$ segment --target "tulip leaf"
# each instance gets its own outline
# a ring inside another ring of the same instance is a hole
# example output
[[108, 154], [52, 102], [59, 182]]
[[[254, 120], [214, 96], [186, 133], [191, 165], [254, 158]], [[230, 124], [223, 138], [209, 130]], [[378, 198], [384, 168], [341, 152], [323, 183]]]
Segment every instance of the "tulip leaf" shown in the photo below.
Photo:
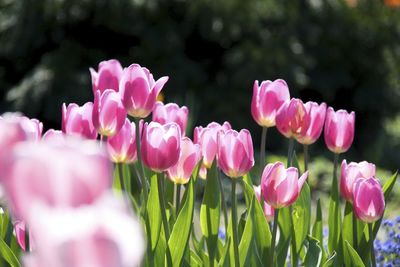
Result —
[[322, 266], [325, 267], [329, 267], [334, 265], [336, 257], [337, 257], [337, 254], [335, 250], [327, 259]]
[[203, 266], [202, 260], [194, 251], [190, 251], [190, 263], [186, 266], [190, 266], [201, 267]]
[[230, 265], [229, 256], [228, 254], [231, 242], [231, 238], [228, 238], [226, 242], [222, 253], [221, 256], [220, 260], [218, 264], [219, 267], [229, 267]]
[[153, 251], [156, 247], [160, 234], [161, 223], [162, 221], [159, 202], [157, 175], [155, 174], [151, 176], [150, 190], [147, 204], [148, 220], [149, 229], [150, 233], [150, 240], [151, 248]]
[[185, 253], [185, 250], [189, 247], [188, 243], [191, 231], [194, 209], [194, 187], [193, 180], [190, 180], [187, 190], [184, 204], [177, 218], [168, 241], [168, 246], [171, 254], [172, 262], [172, 266], [180, 266], [182, 260]]
[[323, 226], [322, 215], [321, 202], [319, 198], [317, 201], [316, 212], [316, 216], [314, 224], [312, 230], [312, 237], [319, 241], [320, 247], [321, 247], [322, 257], [322, 261], [320, 262], [324, 262], [326, 256], [325, 254], [325, 250], [323, 246]]
[[344, 241], [346, 249], [345, 249], [350, 256], [351, 264], [353, 266], [361, 267], [365, 267], [365, 266], [362, 260], [356, 251], [350, 244], [348, 241]]
[[7, 246], [3, 239], [0, 239], [0, 253], [3, 259], [12, 267], [20, 267], [21, 265], [18, 259], [11, 249], [11, 248]]
[[292, 206], [292, 211], [293, 229], [294, 229], [292, 238], [294, 238], [295, 243], [295, 250], [298, 255], [302, 249], [303, 243], [309, 233], [311, 216], [311, 202], [310, 189], [307, 183], [304, 183], [303, 187], [299, 196], [296, 202]]
[[290, 216], [291, 216], [289, 207], [287, 207], [279, 209], [279, 214], [278, 223], [280, 231], [280, 236], [277, 248], [277, 256], [276, 263], [277, 261], [277, 266], [285, 266], [288, 250], [290, 242], [292, 227], [291, 219]]
[[208, 176], [206, 182], [206, 184], [200, 211], [200, 224], [202, 232], [205, 237], [208, 250], [209, 257], [213, 260], [215, 256], [217, 249], [218, 234], [220, 221], [220, 205], [221, 207], [220, 196], [217, 168], [214, 162], [212, 169], [212, 171], [208, 172]]
[[250, 250], [252, 244], [253, 238], [254, 222], [253, 224], [254, 212], [254, 208], [256, 199], [254, 195], [251, 202], [250, 208], [247, 215], [247, 219], [244, 228], [242, 236], [240, 241], [239, 248], [239, 254], [240, 266], [250, 266], [249, 262], [251, 258], [254, 251], [253, 249]]
[[322, 261], [322, 250], [320, 245], [320, 241], [310, 236], [309, 235], [307, 239], [308, 243], [308, 247], [304, 262], [304, 266], [320, 266], [320, 265]]

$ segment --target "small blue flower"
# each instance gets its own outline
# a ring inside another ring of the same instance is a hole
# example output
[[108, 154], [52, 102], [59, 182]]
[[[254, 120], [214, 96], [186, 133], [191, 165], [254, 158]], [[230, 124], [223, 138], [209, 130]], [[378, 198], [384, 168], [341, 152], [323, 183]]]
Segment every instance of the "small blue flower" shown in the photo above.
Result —
[[218, 237], [221, 239], [225, 240], [226, 236], [226, 233], [224, 228], [222, 227], [220, 227], [218, 233]]

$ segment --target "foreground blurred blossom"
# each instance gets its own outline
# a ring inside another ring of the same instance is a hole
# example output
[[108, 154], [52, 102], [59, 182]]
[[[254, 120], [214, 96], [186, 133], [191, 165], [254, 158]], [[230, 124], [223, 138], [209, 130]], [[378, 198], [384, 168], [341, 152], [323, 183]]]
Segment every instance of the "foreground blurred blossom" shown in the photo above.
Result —
[[125, 122], [125, 119], [127, 114], [120, 97], [120, 94], [110, 89], [106, 89], [103, 93], [96, 91], [94, 100], [92, 116], [93, 125], [102, 136], [112, 136], [116, 134], [121, 128]]
[[153, 76], [148, 69], [144, 68], [137, 64], [133, 64], [124, 70], [119, 86], [119, 90], [121, 94], [122, 101], [129, 115], [136, 118], [145, 118], [152, 112], [158, 95], [168, 80], [167, 76], [162, 77], [156, 81], [154, 80]]
[[184, 136], [185, 134], [188, 118], [189, 112], [187, 107], [185, 106], [179, 107], [177, 104], [173, 103], [169, 103], [165, 105], [161, 102], [156, 102], [152, 115], [152, 120], [161, 124], [165, 124], [170, 122], [174, 122], [177, 123], [180, 127], [182, 135]]
[[28, 140], [35, 141], [41, 140], [43, 128], [43, 123], [36, 119], [29, 119], [28, 117], [22, 116], [19, 119], [23, 129], [24, 129], [25, 132]]
[[93, 124], [92, 117], [93, 107], [93, 103], [87, 102], [81, 107], [74, 103], [68, 105], [68, 108], [64, 102], [62, 108], [62, 130], [65, 134], [88, 138], [89, 139], [97, 139], [97, 133], [96, 129]]
[[140, 266], [145, 248], [145, 243], [140, 224], [121, 200], [107, 197], [89, 206], [84, 206], [74, 209], [50, 209], [43, 206], [36, 206], [30, 221], [30, 227], [37, 244], [33, 253], [25, 258], [25, 266], [30, 267], [124, 267]]
[[261, 190], [265, 201], [274, 208], [281, 208], [289, 206], [296, 201], [304, 183], [308, 175], [308, 171], [303, 174], [299, 179], [298, 174], [298, 168], [290, 167], [286, 170], [282, 162], [277, 162], [273, 164], [268, 164], [265, 168], [262, 175], [261, 182]]
[[254, 83], [253, 90], [253, 94], [251, 106], [251, 112], [254, 119], [260, 126], [267, 127], [271, 127], [275, 126], [275, 119], [277, 111], [281, 107], [284, 102], [289, 100], [290, 96], [288, 87], [285, 81], [281, 79], [278, 79], [274, 81], [267, 80], [262, 82], [260, 86], [257, 80]]
[[326, 112], [326, 105], [327, 104], [323, 103], [319, 105], [315, 102], [308, 102], [304, 104], [305, 108], [310, 120], [309, 126], [305, 132], [303, 132], [298, 136], [297, 141], [302, 144], [309, 145], [317, 141], [321, 134], [324, 125]]
[[201, 158], [200, 147], [198, 144], [194, 144], [189, 138], [185, 137], [181, 141], [181, 150], [178, 162], [173, 166], [168, 169], [167, 172], [169, 179], [176, 184], [187, 184], [194, 169], [200, 160]]
[[364, 222], [369, 223], [375, 222], [382, 217], [384, 212], [385, 206], [385, 202], [383, 192], [380, 184], [378, 180], [372, 177], [367, 179], [363, 178], [359, 178], [354, 182], [353, 191], [353, 209], [357, 218]]
[[9, 157], [10, 152], [14, 146], [18, 143], [27, 140], [27, 135], [21, 124], [17, 114], [7, 113], [0, 118], [0, 172], [2, 168], [1, 166], [3, 163], [3, 159]]
[[[16, 221], [14, 224], [14, 229], [17, 242], [21, 248], [25, 251], [25, 223], [22, 221]], [[32, 244], [33, 242], [32, 235], [30, 232], [29, 236], [30, 242], [30, 247], [32, 251]]]
[[51, 140], [58, 141], [56, 140], [63, 141], [65, 140], [65, 136], [63, 132], [59, 130], [49, 129], [44, 134], [42, 138], [44, 140]]
[[310, 123], [310, 117], [303, 102], [299, 99], [293, 98], [289, 101], [286, 101], [281, 107], [278, 111], [276, 117], [276, 126], [279, 132], [283, 135], [288, 138], [294, 138], [298, 139], [300, 137], [305, 135], [309, 127]]
[[12, 212], [18, 219], [25, 220], [31, 210], [32, 205], [39, 202], [43, 202], [52, 207], [75, 207], [93, 202], [106, 190], [111, 187], [111, 178], [112, 168], [105, 152], [99, 148], [98, 144], [93, 141], [88, 141], [67, 139], [63, 142], [50, 140], [32, 143], [33, 142], [23, 142], [15, 146], [12, 152], [9, 156], [6, 166], [0, 170], [0, 181], [4, 186], [6, 197]]
[[217, 162], [218, 166], [228, 177], [232, 178], [236, 178], [240, 177], [249, 172], [249, 171], [254, 165], [254, 160], [253, 145], [251, 135], [247, 129], [243, 129], [239, 132], [233, 130], [229, 130], [225, 132], [218, 132], [218, 141]]
[[212, 164], [217, 153], [217, 136], [219, 132], [225, 132], [231, 129], [229, 122], [225, 122], [221, 125], [215, 122], [211, 122], [204, 128], [200, 126], [194, 129], [194, 143], [200, 144], [203, 161], [203, 166], [207, 168], [211, 168]]
[[354, 183], [357, 178], [363, 178], [367, 179], [371, 177], [375, 177], [376, 169], [374, 164], [363, 161], [359, 163], [351, 162], [347, 164], [346, 160], [343, 160], [341, 165], [340, 186], [340, 190], [343, 197], [348, 201], [352, 203], [353, 191], [353, 187]]
[[101, 93], [107, 89], [111, 89], [115, 91], [119, 91], [119, 82], [123, 72], [123, 69], [119, 61], [114, 59], [110, 59], [112, 60], [103, 61], [99, 63], [98, 68], [98, 73], [92, 68], [89, 69], [91, 74], [93, 94], [95, 94], [98, 89]]
[[107, 139], [107, 148], [108, 154], [111, 160], [116, 163], [131, 163], [137, 161], [136, 144], [136, 135], [135, 131], [136, 129], [135, 124], [130, 122], [128, 118], [125, 118], [125, 123], [117, 134]]
[[345, 110], [339, 110], [335, 112], [330, 106], [327, 110], [326, 118], [325, 122], [324, 135], [325, 142], [329, 150], [337, 154], [345, 152], [349, 149], [353, 141], [354, 136], [355, 124], [355, 113], [353, 112], [349, 113]]
[[[263, 208], [264, 212], [264, 214], [268, 222], [270, 222], [274, 219], [275, 211], [273, 207], [268, 204], [268, 203], [263, 200], [264, 204]], [[253, 186], [254, 192], [255, 190], [255, 195], [258, 201], [260, 202], [261, 194], [261, 185], [257, 186]]]
[[166, 170], [176, 164], [178, 161], [180, 153], [180, 142], [181, 138], [180, 127], [175, 123], [169, 123], [162, 125], [156, 122], [152, 122], [144, 124], [142, 137], [141, 140], [141, 153], [144, 164], [149, 168], [156, 172], [161, 172]]

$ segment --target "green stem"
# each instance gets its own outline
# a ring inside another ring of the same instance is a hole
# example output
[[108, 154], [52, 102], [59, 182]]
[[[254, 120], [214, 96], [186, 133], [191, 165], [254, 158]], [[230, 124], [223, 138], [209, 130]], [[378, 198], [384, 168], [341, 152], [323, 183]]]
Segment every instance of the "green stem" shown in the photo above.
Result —
[[222, 208], [223, 212], [225, 227], [225, 231], [227, 231], [228, 227], [228, 216], [226, 204], [224, 194], [224, 190], [222, 185], [221, 176], [221, 172], [216, 169], [216, 170], [218, 173], [218, 181], [220, 189], [221, 199]]
[[275, 209], [274, 214], [273, 229], [272, 234], [272, 238], [271, 245], [272, 243], [271, 258], [272, 263], [271, 266], [274, 267], [275, 265], [275, 254], [274, 256], [275, 251], [276, 237], [278, 225], [278, 223], [279, 209]]
[[293, 158], [292, 160], [293, 156], [294, 144], [294, 139], [292, 138], [289, 139], [288, 154], [287, 167], [291, 167], [293, 163], [292, 164]]
[[181, 188], [181, 184], [176, 184], [176, 202], [175, 200], [176, 206], [176, 216], [178, 216], [180, 207], [180, 202]]
[[119, 178], [121, 186], [121, 190], [124, 192], [126, 192], [125, 184], [124, 182], [122, 168], [122, 163], [117, 163], [116, 167], [118, 170]]
[[308, 150], [308, 145], [305, 144], [303, 147], [304, 153], [304, 172], [308, 170], [309, 155]]
[[356, 251], [357, 250], [358, 244], [358, 234], [357, 219], [355, 215], [355, 213], [356, 212], [352, 211], [352, 223], [353, 239], [353, 247]]
[[140, 178], [142, 185], [142, 190], [144, 194], [145, 203], [146, 201], [147, 203], [148, 195], [148, 190], [149, 186], [146, 179], [143, 164], [141, 154], [141, 142], [140, 125], [140, 120], [135, 118], [136, 138], [136, 146], [137, 150], [138, 164], [139, 164], [141, 173]]
[[232, 186], [231, 195], [232, 209], [231, 213], [232, 217], [233, 240], [234, 255], [235, 263], [235, 267], [240, 267], [238, 245], [239, 247], [238, 241], [237, 222], [237, 215], [236, 196], [236, 179], [232, 179]]
[[260, 172], [262, 172], [263, 166], [265, 165], [266, 149], [265, 151], [266, 146], [266, 142], [267, 132], [268, 128], [267, 127], [263, 127], [262, 130], [261, 140], [260, 151], [259, 160], [260, 158], [259, 164], [260, 168]]
[[369, 239], [369, 245], [371, 250], [370, 253], [372, 267], [376, 267], [375, 253], [374, 250], [374, 237], [372, 227], [372, 223], [368, 223]]
[[28, 253], [29, 253], [30, 249], [30, 243], [29, 232], [29, 228], [27, 223], [25, 223], [25, 237], [24, 235], [25, 241], [25, 252]]
[[169, 226], [167, 217], [166, 212], [165, 198], [164, 189], [164, 179], [165, 179], [162, 174], [163, 173], [157, 173], [158, 190], [161, 213], [163, 224], [165, 235], [166, 242], [168, 243], [170, 233], [169, 230]]

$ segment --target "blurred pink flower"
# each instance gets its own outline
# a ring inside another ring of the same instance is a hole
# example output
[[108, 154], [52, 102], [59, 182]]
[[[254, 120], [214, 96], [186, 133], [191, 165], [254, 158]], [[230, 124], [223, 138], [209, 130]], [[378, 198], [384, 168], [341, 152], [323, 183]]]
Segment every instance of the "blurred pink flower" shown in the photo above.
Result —
[[22, 116], [20, 117], [19, 118], [20, 122], [26, 134], [28, 140], [35, 141], [36, 141], [40, 140], [42, 136], [43, 126], [43, 125], [39, 120], [35, 119], [29, 119], [28, 117]]
[[188, 108], [185, 106], [179, 107], [177, 104], [173, 103], [169, 103], [165, 105], [161, 102], [157, 101], [155, 105], [152, 115], [152, 120], [159, 123], [163, 125], [164, 124], [171, 122], [173, 122], [177, 123], [180, 127], [182, 135], [183, 137], [185, 134], [189, 112]]
[[55, 140], [64, 141], [66, 136], [65, 136], [63, 132], [59, 130], [49, 129], [44, 134], [42, 138], [42, 140]]
[[73, 135], [83, 137], [90, 139], [97, 139], [97, 132], [93, 124], [92, 117], [93, 107], [93, 103], [87, 102], [81, 107], [74, 103], [68, 105], [68, 108], [64, 102], [62, 109], [62, 132], [68, 135]]

